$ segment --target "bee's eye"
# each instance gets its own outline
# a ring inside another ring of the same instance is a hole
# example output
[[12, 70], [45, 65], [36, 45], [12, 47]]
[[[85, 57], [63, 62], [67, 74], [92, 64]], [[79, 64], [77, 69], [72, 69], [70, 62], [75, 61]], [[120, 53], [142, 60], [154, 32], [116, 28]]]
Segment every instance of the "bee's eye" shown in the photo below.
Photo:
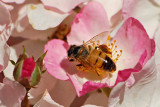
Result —
[[77, 47], [75, 47], [73, 51], [73, 54], [77, 54], [79, 51], [81, 47], [79, 46]]

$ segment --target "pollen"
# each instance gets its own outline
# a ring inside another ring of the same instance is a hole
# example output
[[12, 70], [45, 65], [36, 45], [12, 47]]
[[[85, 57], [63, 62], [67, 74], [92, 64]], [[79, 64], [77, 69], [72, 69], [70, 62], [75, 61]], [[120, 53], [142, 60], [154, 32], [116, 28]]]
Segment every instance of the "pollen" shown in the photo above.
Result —
[[116, 63], [122, 54], [122, 50], [119, 50], [118, 52], [117, 48], [118, 46], [116, 44], [117, 41], [115, 40], [112, 42], [110, 42], [111, 39], [109, 34], [108, 37], [105, 43], [105, 44], [108, 48], [109, 50], [108, 51], [112, 54], [110, 55], [108, 54], [109, 57]]
[[35, 5], [30, 5], [30, 7], [33, 11], [34, 10], [38, 7], [33, 6]]

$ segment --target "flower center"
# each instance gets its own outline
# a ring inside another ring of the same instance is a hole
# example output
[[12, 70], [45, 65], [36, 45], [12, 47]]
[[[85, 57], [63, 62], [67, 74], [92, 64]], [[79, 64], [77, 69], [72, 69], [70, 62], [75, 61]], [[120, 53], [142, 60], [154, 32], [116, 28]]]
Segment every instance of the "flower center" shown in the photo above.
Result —
[[[117, 48], [116, 41], [115, 39], [112, 43], [111, 41], [111, 38], [109, 34], [108, 37], [105, 43], [101, 45], [99, 40], [95, 41], [90, 41], [90, 45], [85, 46], [85, 44], [83, 41], [83, 46], [87, 48], [87, 46], [89, 51], [87, 57], [81, 59], [85, 59], [85, 61], [79, 61], [81, 62], [80, 66], [77, 67], [78, 70], [86, 71], [91, 72], [95, 72], [98, 76], [102, 77], [102, 78], [107, 76], [108, 78], [112, 77], [112, 73], [116, 71], [116, 63], [121, 55], [122, 55], [122, 50], [117, 51]], [[82, 51], [84, 50], [86, 49], [82, 49]]]

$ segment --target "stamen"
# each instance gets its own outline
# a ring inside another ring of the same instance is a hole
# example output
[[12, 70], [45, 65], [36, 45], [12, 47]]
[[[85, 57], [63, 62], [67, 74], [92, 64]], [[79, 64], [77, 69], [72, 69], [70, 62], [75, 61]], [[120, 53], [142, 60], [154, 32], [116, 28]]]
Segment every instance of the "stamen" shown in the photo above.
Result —
[[[108, 37], [105, 43], [106, 45], [109, 45], [110, 39], [111, 41], [111, 38], [109, 34]], [[108, 43], [108, 44], [107, 44], [107, 43]]]
[[114, 50], [111, 51], [114, 52], [116, 50], [117, 46], [117, 44], [114, 49]]
[[117, 52], [116, 50], [115, 53], [111, 56], [113, 57]]
[[100, 44], [100, 41], [98, 39], [97, 41], [97, 46], [101, 45]]
[[120, 50], [120, 54], [117, 54], [117, 57], [113, 60], [116, 62], [122, 54], [122, 50]]
[[83, 45], [85, 43], [84, 39], [83, 41]]

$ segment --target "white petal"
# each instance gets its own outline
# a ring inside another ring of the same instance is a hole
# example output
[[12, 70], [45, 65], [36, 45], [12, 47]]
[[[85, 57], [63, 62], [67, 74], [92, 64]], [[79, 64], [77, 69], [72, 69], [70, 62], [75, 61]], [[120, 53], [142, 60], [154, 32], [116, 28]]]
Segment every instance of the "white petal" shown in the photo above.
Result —
[[[8, 65], [4, 71], [3, 74], [4, 72], [5, 77], [10, 78], [8, 79], [14, 80], [13, 74], [14, 66], [10, 61], [9, 61]], [[18, 57], [14, 48], [10, 47], [10, 60], [16, 61], [18, 58]]]
[[27, 13], [29, 20], [29, 21], [33, 28], [39, 30], [46, 30], [46, 29], [55, 27], [61, 23], [69, 14], [68, 13], [64, 14], [60, 14], [50, 10], [46, 10], [43, 5], [39, 4], [40, 5], [30, 5], [29, 4]]
[[157, 26], [158, 26], [160, 15], [159, 16], [160, 12], [160, 8], [159, 7], [154, 5], [151, 1], [152, 0], [133, 0], [129, 1], [127, 0], [123, 0], [125, 1], [123, 7], [123, 11], [122, 9], [123, 16], [125, 19], [129, 17], [133, 17], [139, 20], [143, 25], [150, 37], [153, 37], [155, 31]]
[[[122, 8], [123, 0], [95, 0], [101, 3], [105, 9], [107, 13], [109, 21], [110, 21], [110, 25], [115, 24], [115, 21], [114, 23], [112, 19], [113, 17], [113, 16], [117, 14]], [[120, 19], [120, 15], [119, 17], [116, 16], [117, 19]]]

